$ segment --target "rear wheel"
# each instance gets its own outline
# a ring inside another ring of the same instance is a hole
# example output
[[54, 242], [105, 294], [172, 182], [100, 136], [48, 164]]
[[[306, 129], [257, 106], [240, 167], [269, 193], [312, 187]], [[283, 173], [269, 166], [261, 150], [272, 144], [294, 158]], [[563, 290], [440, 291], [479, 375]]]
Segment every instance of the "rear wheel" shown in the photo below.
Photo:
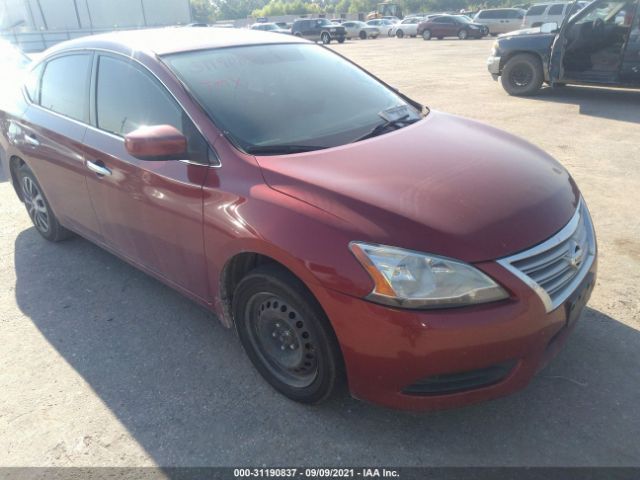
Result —
[[458, 38], [461, 40], [465, 40], [468, 38], [468, 34], [467, 30], [463, 29], [461, 29], [458, 33]]
[[510, 95], [521, 96], [531, 95], [537, 93], [542, 85], [544, 78], [542, 66], [540, 59], [531, 54], [518, 54], [508, 60], [502, 72], [501, 80], [503, 87]]
[[38, 182], [30, 169], [24, 164], [17, 169], [23, 201], [34, 226], [41, 235], [47, 240], [54, 242], [62, 241], [73, 235], [70, 231], [60, 225], [49, 204]]
[[405, 33], [401, 30], [397, 30], [396, 33], [396, 37], [399, 38], [403, 38], [404, 34]]
[[423, 40], [430, 40], [431, 38], [431, 31], [427, 29], [423, 31], [422, 36]]
[[330, 35], [326, 32], [323, 32], [321, 35], [321, 40], [323, 44], [329, 44], [331, 40], [331, 39]]
[[367, 37], [367, 35], [365, 31], [363, 30], [364, 31], [360, 31], [359, 36], [360, 39], [365, 40]]
[[233, 315], [236, 329], [243, 347], [259, 373], [278, 391], [294, 401], [305, 403], [319, 403], [328, 398], [343, 381], [344, 376], [340, 351], [333, 330], [319, 305], [300, 281], [282, 267], [267, 265], [253, 271], [240, 282], [234, 293], [233, 302]]
[[339, 37], [337, 41], [341, 44], [344, 43], [345, 39], [344, 37]]

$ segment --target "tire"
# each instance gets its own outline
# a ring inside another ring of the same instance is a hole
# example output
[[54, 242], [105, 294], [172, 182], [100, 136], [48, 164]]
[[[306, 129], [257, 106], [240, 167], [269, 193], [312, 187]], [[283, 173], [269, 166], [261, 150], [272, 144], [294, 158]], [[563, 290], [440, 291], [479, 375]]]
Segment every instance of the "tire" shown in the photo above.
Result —
[[532, 54], [517, 54], [508, 60], [502, 71], [501, 80], [502, 85], [509, 95], [520, 96], [532, 95], [538, 92], [542, 85], [544, 78], [542, 66], [540, 59]]
[[461, 29], [458, 33], [458, 35], [457, 35], [460, 40], [466, 40], [468, 37], [468, 31], [464, 29]]
[[405, 33], [401, 30], [397, 30], [396, 33], [396, 37], [399, 38], [403, 38], [404, 34]]
[[339, 37], [337, 41], [338, 41], [339, 44], [343, 44], [345, 41], [345, 37]]
[[441, 36], [440, 36], [436, 38], [438, 38], [438, 40], [442, 40], [445, 38]]
[[427, 29], [426, 29], [422, 32], [422, 36], [423, 40], [430, 40], [431, 38], [431, 31]]
[[254, 270], [239, 282], [233, 297], [233, 316], [236, 330], [243, 347], [256, 369], [272, 387], [290, 399], [301, 403], [318, 404], [330, 397], [335, 390], [343, 386], [345, 377], [341, 354], [332, 327], [316, 300], [299, 280], [283, 268], [276, 265], [265, 265]]
[[491, 33], [489, 34], [493, 37], [497, 37], [498, 35], [498, 33]]
[[331, 40], [329, 33], [325, 32], [324, 31], [321, 35], [321, 40], [323, 44], [330, 44]]
[[296, 32], [295, 31], [294, 36], [298, 37], [302, 37], [302, 36], [301, 32]]
[[58, 242], [69, 238], [74, 235], [59, 223], [48, 202], [41, 187], [29, 167], [24, 164], [18, 168], [17, 172], [23, 201], [34, 226], [41, 236], [47, 240], [53, 242]]
[[367, 35], [365, 31], [364, 30], [360, 31], [359, 36], [359, 37], [361, 40], [365, 40], [367, 37]]

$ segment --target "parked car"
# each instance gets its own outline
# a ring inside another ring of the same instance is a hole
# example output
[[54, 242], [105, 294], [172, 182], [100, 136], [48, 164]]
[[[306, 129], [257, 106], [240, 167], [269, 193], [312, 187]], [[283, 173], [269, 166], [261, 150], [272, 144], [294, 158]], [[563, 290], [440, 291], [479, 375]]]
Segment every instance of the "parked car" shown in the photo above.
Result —
[[392, 21], [384, 18], [378, 19], [373, 19], [366, 22], [367, 25], [379, 28], [380, 31], [387, 34], [387, 36], [391, 36], [392, 27], [396, 24]]
[[529, 95], [537, 93], [544, 82], [554, 87], [569, 84], [581, 84], [636, 88], [640, 87], [640, 16], [637, 9], [638, 2], [596, 0], [574, 15], [560, 27], [555, 23], [547, 23], [538, 28], [525, 29], [500, 38], [495, 42], [488, 60], [488, 68], [494, 79], [500, 78], [504, 88], [510, 95]]
[[368, 26], [365, 22], [359, 21], [347, 21], [342, 24], [346, 31], [346, 39], [357, 38], [363, 39], [372, 38], [377, 38], [380, 34], [380, 30], [378, 27]]
[[550, 23], [554, 22], [560, 25], [566, 16], [577, 12], [586, 6], [589, 2], [562, 2], [558, 3], [549, 3], [535, 4], [527, 10], [521, 26], [525, 28], [530, 27], [538, 27], [546, 23]]
[[332, 40], [336, 40], [340, 43], [344, 43], [346, 36], [346, 31], [344, 27], [334, 24], [327, 19], [322, 18], [316, 19], [296, 19], [293, 23], [291, 31], [293, 35], [314, 41], [322, 41], [323, 44], [329, 44]]
[[454, 407], [502, 396], [523, 388], [563, 344], [589, 298], [596, 276], [596, 241], [587, 206], [569, 172], [541, 150], [509, 134], [471, 120], [429, 110], [333, 52], [302, 39], [243, 29], [209, 32], [205, 37], [194, 29], [158, 30], [150, 29], [83, 37], [56, 45], [35, 64], [16, 109], [0, 112], [0, 143], [9, 151], [12, 183], [41, 237], [55, 242], [78, 233], [197, 301], [235, 331], [258, 372], [278, 391], [297, 402], [320, 403], [345, 382], [355, 397], [391, 407], [417, 409]]
[[382, 18], [386, 20], [388, 20], [395, 24], [395, 23], [399, 23], [401, 20], [401, 19], [395, 16], [383, 16]]
[[487, 9], [479, 11], [476, 15], [473, 20], [476, 23], [484, 25], [489, 29], [489, 33], [493, 36], [504, 33], [520, 29], [525, 13], [524, 9], [508, 8], [500, 8], [498, 9]]
[[406, 18], [399, 23], [392, 26], [390, 33], [391, 36], [395, 36], [398, 38], [403, 38], [404, 36], [417, 37], [417, 28], [422, 19], [421, 17], [413, 17], [411, 18]]
[[449, 15], [438, 15], [420, 23], [417, 28], [417, 34], [423, 37], [424, 41], [433, 38], [444, 39], [442, 38], [455, 36], [462, 40], [470, 38], [482, 38], [488, 34], [488, 29], [486, 26], [470, 22], [466, 17]]
[[269, 22], [265, 23], [261, 22], [259, 23], [255, 23], [250, 26], [250, 29], [255, 30], [268, 31], [274, 33], [290, 34], [292, 30], [285, 29], [274, 23]]

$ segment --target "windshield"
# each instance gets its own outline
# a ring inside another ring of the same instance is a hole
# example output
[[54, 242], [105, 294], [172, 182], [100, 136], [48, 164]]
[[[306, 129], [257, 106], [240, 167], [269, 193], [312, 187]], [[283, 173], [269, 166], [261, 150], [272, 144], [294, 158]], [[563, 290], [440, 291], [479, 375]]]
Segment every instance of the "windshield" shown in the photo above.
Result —
[[412, 119], [421, 118], [421, 114], [398, 95], [355, 66], [325, 48], [309, 44], [278, 44], [234, 47], [174, 54], [163, 57], [166, 63], [186, 85], [212, 119], [238, 147], [247, 152], [272, 150], [278, 154], [276, 146], [304, 146], [316, 148], [326, 148], [353, 142], [379, 124], [385, 117], [379, 113], [398, 107]]

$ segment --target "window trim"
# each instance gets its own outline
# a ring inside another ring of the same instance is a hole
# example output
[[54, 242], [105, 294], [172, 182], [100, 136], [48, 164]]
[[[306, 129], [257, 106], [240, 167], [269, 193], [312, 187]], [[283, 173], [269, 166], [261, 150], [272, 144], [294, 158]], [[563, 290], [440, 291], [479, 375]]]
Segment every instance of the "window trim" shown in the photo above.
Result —
[[[74, 48], [62, 51], [38, 60], [30, 69], [33, 70], [53, 59], [59, 56], [84, 52], [94, 56], [91, 68], [91, 76], [88, 94], [89, 96], [89, 103], [91, 103], [92, 90], [94, 86], [94, 65], [96, 58], [100, 53], [104, 53], [120, 57], [134, 62], [141, 67], [157, 80], [175, 101], [192, 123], [203, 138], [209, 147], [210, 152], [217, 160], [218, 164], [205, 164], [193, 162], [189, 160], [177, 160], [183, 163], [187, 163], [212, 168], [222, 168], [222, 163], [220, 157], [215, 149], [203, 133], [201, 128], [193, 119], [191, 115], [167, 85], [150, 69], [140, 61], [122, 53], [104, 48], [83, 47], [85, 48]], [[21, 88], [23, 96], [28, 105], [37, 107], [45, 111], [82, 125], [97, 132], [108, 135], [123, 142], [123, 138], [100, 129], [91, 124], [62, 115], [42, 107], [39, 103], [35, 103], [31, 101], [26, 91], [26, 86], [24, 82]], [[44, 70], [39, 77], [41, 83]], [[158, 56], [158, 61], [164, 66], [162, 61]], [[91, 120], [91, 108], [90, 111], [90, 116], [89, 120]], [[181, 86], [182, 82], [178, 81]]]

